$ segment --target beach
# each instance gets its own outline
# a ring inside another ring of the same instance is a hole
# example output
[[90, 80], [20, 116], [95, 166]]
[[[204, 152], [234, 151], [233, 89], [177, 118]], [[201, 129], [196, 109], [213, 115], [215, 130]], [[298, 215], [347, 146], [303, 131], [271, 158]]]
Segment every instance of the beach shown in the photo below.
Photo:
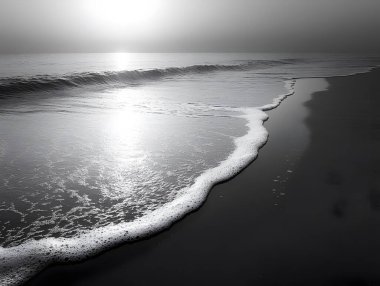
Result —
[[269, 120], [264, 124], [269, 133], [269, 141], [260, 151], [257, 159], [233, 179], [214, 187], [202, 207], [164, 231], [148, 239], [123, 245], [80, 263], [50, 266], [30, 280], [27, 285], [253, 285], [380, 285], [380, 244], [380, 184], [379, 175], [380, 103], [380, 69], [368, 73], [324, 79], [305, 79], [297, 80], [294, 94], [285, 100], [278, 108], [268, 111]]

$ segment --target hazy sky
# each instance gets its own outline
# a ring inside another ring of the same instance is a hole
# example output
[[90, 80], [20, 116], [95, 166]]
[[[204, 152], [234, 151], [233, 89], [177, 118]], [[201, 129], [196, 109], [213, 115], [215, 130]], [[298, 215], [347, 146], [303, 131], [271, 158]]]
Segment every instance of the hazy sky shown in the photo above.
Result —
[[380, 0], [0, 0], [0, 52], [70, 52], [83, 51], [87, 52], [144, 51], [251, 51], [255, 52], [304, 51], [318, 52], [325, 51], [369, 51], [380, 52]]

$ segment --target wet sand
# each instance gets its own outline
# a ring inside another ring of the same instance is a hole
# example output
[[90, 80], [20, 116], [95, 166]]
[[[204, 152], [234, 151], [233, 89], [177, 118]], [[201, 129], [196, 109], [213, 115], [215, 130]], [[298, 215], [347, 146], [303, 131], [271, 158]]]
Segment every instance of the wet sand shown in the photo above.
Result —
[[167, 230], [149, 239], [124, 245], [77, 264], [52, 266], [34, 277], [27, 285], [190, 285], [303, 285], [380, 285], [380, 69], [369, 73], [345, 77], [298, 80], [296, 86], [296, 93], [284, 101], [277, 109], [269, 111], [270, 119], [265, 123], [270, 135], [268, 143], [262, 148], [256, 161], [232, 180], [214, 187], [205, 203], [201, 208]]

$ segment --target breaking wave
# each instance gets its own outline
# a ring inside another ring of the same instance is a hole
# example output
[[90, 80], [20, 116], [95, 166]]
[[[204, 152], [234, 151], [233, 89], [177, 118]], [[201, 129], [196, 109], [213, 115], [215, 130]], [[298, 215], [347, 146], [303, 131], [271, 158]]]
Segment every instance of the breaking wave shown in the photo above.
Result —
[[288, 60], [262, 60], [248, 61], [240, 64], [232, 65], [194, 65], [182, 67], [173, 67], [160, 69], [138, 70], [118, 71], [94, 72], [76, 73], [57, 77], [45, 75], [30, 77], [16, 77], [0, 79], [0, 94], [14, 94], [32, 92], [57, 90], [67, 88], [75, 88], [96, 85], [104, 85], [117, 84], [130, 85], [139, 84], [145, 81], [158, 80], [170, 77], [224, 71], [245, 71], [255, 69], [262, 69], [280, 65], [292, 63], [294, 60], [290, 59]]

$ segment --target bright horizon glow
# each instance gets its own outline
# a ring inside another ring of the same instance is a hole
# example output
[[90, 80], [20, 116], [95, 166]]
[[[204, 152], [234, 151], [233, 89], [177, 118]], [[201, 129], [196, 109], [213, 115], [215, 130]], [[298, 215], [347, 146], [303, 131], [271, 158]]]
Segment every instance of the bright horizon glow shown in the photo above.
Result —
[[92, 25], [97, 26], [99, 32], [109, 34], [110, 36], [117, 35], [138, 35], [141, 33], [148, 32], [155, 25], [153, 25], [157, 20], [158, 13], [161, 6], [160, 0], [84, 0], [84, 10]]
[[97, 0], [0, 0], [0, 53], [85, 52], [281, 52], [361, 52], [378, 53], [380, 49], [380, 38], [378, 34], [380, 1], [372, 0], [285, 0]]

